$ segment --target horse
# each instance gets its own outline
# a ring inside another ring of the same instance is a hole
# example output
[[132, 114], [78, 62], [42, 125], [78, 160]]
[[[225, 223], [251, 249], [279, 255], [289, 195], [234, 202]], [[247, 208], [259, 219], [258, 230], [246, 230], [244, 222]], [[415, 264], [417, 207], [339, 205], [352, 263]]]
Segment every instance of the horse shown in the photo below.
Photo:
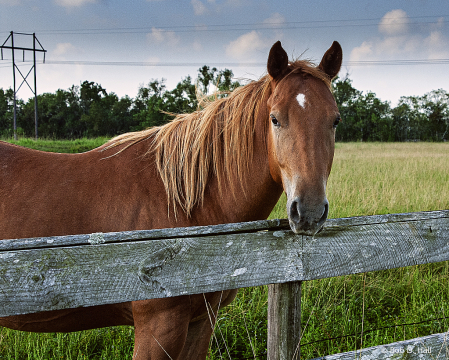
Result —
[[[327, 218], [329, 205], [326, 195], [326, 186], [333, 160], [336, 128], [341, 119], [331, 91], [331, 81], [339, 72], [342, 59], [342, 48], [337, 41], [327, 50], [318, 66], [307, 60], [290, 61], [279, 40], [271, 47], [268, 57], [266, 75], [237, 89], [225, 96], [203, 104], [198, 110], [190, 114], [180, 114], [167, 124], [142, 131], [120, 135], [96, 149], [81, 154], [59, 154], [42, 152], [0, 142], [0, 239], [6, 239], [205, 225], [267, 219], [283, 191], [287, 194], [287, 210], [290, 227], [297, 234], [314, 234], [321, 229]], [[235, 298], [237, 290], [227, 290], [221, 292], [128, 302], [118, 304], [59, 310], [0, 318], [0, 326], [31, 332], [67, 332], [119, 325], [131, 325], [135, 327], [134, 359], [206, 359], [218, 309], [227, 305]], [[215, 312], [209, 316], [210, 308]]]

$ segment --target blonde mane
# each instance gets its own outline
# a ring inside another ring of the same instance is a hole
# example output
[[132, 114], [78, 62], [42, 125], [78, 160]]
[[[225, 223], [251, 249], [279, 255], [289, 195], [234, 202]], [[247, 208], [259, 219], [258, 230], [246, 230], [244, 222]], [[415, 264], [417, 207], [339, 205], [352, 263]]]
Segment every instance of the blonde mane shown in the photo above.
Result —
[[[147, 153], [153, 154], [157, 168], [163, 182], [168, 198], [169, 207], [172, 206], [176, 216], [176, 205], [180, 206], [189, 217], [195, 205], [202, 203], [209, 178], [214, 173], [218, 182], [219, 191], [223, 191], [224, 186], [230, 186], [229, 190], [234, 194], [236, 188], [245, 174], [252, 159], [257, 114], [266, 104], [262, 103], [271, 87], [271, 77], [266, 75], [260, 79], [238, 88], [224, 98], [216, 98], [212, 102], [206, 98], [200, 99], [199, 110], [189, 114], [179, 114], [170, 122], [164, 125], [137, 132], [127, 133], [114, 138], [107, 144], [107, 148], [125, 144], [121, 151], [143, 140], [151, 139], [151, 145]], [[290, 63], [291, 73], [304, 72], [318, 78], [330, 86], [330, 81], [326, 74], [309, 62], [304, 60]], [[262, 127], [267, 132], [268, 120]]]

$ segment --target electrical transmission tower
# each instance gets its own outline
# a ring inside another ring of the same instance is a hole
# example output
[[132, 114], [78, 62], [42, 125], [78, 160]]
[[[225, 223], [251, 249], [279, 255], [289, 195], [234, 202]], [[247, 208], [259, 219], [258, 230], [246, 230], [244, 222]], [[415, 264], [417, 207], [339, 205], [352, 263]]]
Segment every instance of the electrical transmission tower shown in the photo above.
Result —
[[[24, 83], [26, 83], [34, 95], [35, 115], [35, 137], [38, 138], [38, 106], [36, 84], [36, 52], [44, 52], [43, 62], [45, 63], [45, 55], [46, 51], [36, 37], [35, 33], [31, 34], [25, 33], [15, 33], [11, 31], [8, 37], [0, 47], [1, 51], [1, 58], [3, 61], [3, 49], [10, 49], [12, 52], [13, 78], [13, 84], [14, 96], [13, 100], [14, 114], [14, 137], [17, 141], [17, 120], [16, 99], [16, 95]], [[25, 51], [33, 51], [33, 65], [25, 77], [16, 64], [15, 55], [16, 50], [23, 52], [23, 62], [25, 62]], [[33, 36], [33, 48], [19, 47], [14, 45], [14, 35], [27, 36]], [[27, 79], [30, 74], [34, 69], [34, 90], [30, 85]], [[16, 91], [16, 69], [22, 78], [22, 81]], [[10, 40], [11, 46], [5, 45]], [[36, 49], [36, 42], [41, 47]]]

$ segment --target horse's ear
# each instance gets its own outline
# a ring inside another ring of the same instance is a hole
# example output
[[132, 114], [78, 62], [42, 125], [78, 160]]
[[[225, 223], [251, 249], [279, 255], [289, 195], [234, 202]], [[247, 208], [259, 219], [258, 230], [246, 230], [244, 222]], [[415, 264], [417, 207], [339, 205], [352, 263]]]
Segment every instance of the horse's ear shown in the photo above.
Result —
[[342, 61], [342, 49], [340, 45], [337, 41], [334, 41], [331, 47], [327, 50], [322, 59], [318, 67], [322, 70], [332, 79], [337, 75], [340, 69]]
[[269, 54], [267, 65], [268, 74], [274, 79], [278, 78], [283, 75], [288, 66], [288, 55], [282, 47], [280, 41], [277, 41], [272, 47]]

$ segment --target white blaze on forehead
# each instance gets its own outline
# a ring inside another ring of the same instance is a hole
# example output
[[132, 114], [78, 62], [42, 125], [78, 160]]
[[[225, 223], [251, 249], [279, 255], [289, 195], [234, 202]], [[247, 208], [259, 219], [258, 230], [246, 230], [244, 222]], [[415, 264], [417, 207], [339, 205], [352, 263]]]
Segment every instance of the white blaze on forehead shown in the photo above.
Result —
[[299, 93], [296, 98], [299, 105], [304, 108], [305, 106], [306, 98], [305, 100], [305, 95], [301, 93]]

